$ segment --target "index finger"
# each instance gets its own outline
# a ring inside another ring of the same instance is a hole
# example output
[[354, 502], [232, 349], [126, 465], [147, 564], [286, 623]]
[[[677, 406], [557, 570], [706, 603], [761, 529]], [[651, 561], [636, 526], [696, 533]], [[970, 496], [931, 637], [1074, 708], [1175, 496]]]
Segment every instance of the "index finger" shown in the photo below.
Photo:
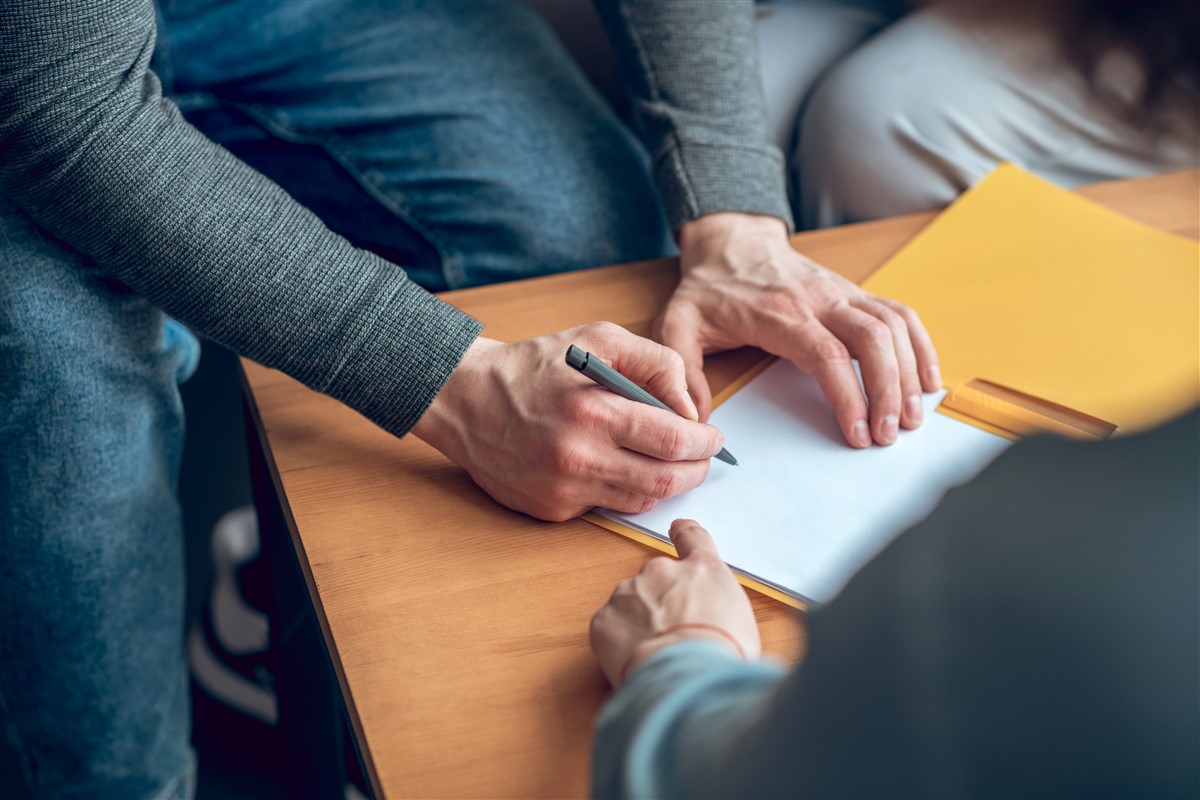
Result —
[[591, 332], [603, 337], [596, 341], [593, 353], [606, 361], [621, 374], [646, 390], [680, 415], [690, 420], [699, 420], [699, 414], [689, 393], [683, 359], [677, 352], [656, 342], [636, 335], [616, 325], [606, 324], [602, 326], [591, 326]]
[[701, 460], [711, 458], [720, 451], [724, 443], [723, 433], [713, 426], [688, 420], [654, 407], [637, 404], [613, 396], [600, 399], [613, 410], [607, 421], [614, 444], [665, 461]]
[[696, 553], [707, 553], [719, 559], [719, 553], [715, 543], [708, 531], [697, 522], [689, 519], [677, 519], [671, 523], [669, 534], [680, 558], [685, 559]]

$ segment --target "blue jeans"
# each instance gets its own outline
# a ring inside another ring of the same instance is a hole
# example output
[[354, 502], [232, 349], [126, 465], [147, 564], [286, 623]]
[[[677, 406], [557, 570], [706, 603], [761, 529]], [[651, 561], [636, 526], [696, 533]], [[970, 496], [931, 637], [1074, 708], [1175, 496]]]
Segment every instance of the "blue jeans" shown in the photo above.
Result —
[[[405, 266], [419, 283], [438, 290], [662, 255], [671, 247], [642, 150], [582, 77], [541, 22], [520, 4], [473, 2], [176, 2], [162, 2], [155, 70], [192, 123], [277, 182], [346, 237]], [[0, 694], [38, 794], [53, 796], [169, 797], [190, 795], [194, 772], [183, 648], [182, 535], [175, 489], [184, 430], [178, 386], [194, 369], [199, 350], [194, 336], [86, 258], [65, 247], [0, 197]]]

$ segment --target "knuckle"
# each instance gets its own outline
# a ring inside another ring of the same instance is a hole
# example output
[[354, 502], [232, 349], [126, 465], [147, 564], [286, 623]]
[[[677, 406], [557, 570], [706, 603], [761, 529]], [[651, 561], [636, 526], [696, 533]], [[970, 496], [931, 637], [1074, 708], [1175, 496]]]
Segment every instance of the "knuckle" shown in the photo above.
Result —
[[650, 497], [639, 497], [633, 504], [632, 513], [643, 513], [649, 511], [654, 508], [658, 501], [654, 498]]
[[820, 339], [814, 346], [814, 354], [817, 361], [826, 364], [838, 365], [847, 363], [851, 360], [849, 351], [843, 343], [834, 337]]
[[892, 307], [899, 315], [903, 317], [907, 324], [911, 326], [921, 326], [920, 316], [916, 310], [909, 306], [900, 304], [897, 304]]
[[[560, 478], [576, 478], [588, 473], [589, 459], [585, 448], [573, 442], [561, 442], [553, 449], [552, 462], [556, 475]], [[556, 485], [549, 490], [549, 496], [553, 497], [561, 492], [560, 486]]]
[[902, 330], [906, 329], [907, 325], [906, 319], [901, 314], [889, 307], [881, 304], [878, 308], [879, 318], [893, 330]]
[[659, 450], [665, 460], [672, 461], [681, 460], [686, 451], [687, 439], [683, 432], [676, 425], [670, 425], [663, 430], [660, 437]]
[[683, 321], [690, 309], [690, 303], [675, 296], [673, 296], [667, 303], [660, 314], [659, 319], [664, 322], [670, 324], [674, 324]]
[[538, 494], [542, 503], [552, 507], [561, 507], [570, 505], [573, 499], [567, 488], [567, 482], [558, 477], [550, 481], [548, 485], [544, 486]]
[[665, 348], [666, 352], [666, 367], [671, 371], [680, 372], [684, 371], [685, 363], [683, 358], [675, 349]]
[[609, 321], [599, 321], [590, 324], [588, 327], [591, 333], [602, 340], [611, 340], [620, 337], [625, 331], [618, 325]]
[[602, 416], [600, 402], [596, 392], [592, 391], [592, 387], [588, 386], [568, 392], [562, 403], [562, 407], [564, 412], [572, 422], [581, 423], [590, 423]]
[[875, 347], [883, 347], [889, 345], [893, 340], [893, 333], [886, 323], [876, 318], [862, 321], [860, 328], [860, 335], [867, 345]]
[[563, 400], [562, 405], [562, 409], [569, 422], [578, 423], [584, 421], [588, 415], [588, 409], [589, 403], [587, 399], [583, 397], [584, 392], [570, 392]]
[[660, 500], [672, 497], [681, 492], [684, 487], [679, 472], [674, 469], [664, 469], [655, 476], [650, 496]]
[[800, 310], [803, 305], [799, 293], [788, 291], [774, 291], [763, 294], [757, 304], [760, 311], [769, 316], [791, 318], [800, 316]]

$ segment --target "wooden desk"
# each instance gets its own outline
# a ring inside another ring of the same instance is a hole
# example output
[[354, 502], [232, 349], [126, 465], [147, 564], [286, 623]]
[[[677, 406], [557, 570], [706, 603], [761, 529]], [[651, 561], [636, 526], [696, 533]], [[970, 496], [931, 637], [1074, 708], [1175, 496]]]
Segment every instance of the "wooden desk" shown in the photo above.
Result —
[[[579, 520], [549, 525], [503, 509], [488, 498], [453, 464], [415, 438], [396, 440], [350, 410], [279, 373], [244, 362], [252, 416], [271, 481], [259, 495], [275, 494], [336, 675], [367, 775], [377, 796], [402, 797], [565, 797], [586, 795], [590, 725], [607, 689], [587, 647], [587, 622], [618, 581], [639, 569], [652, 551]], [[674, 262], [664, 259], [450, 293], [444, 298], [485, 322], [488, 336], [512, 341], [604, 318], [642, 334], [678, 279]], [[813, 258], [857, 281], [865, 278], [932, 218], [924, 214], [798, 235], [794, 244]], [[1199, 172], [1150, 179], [1093, 186], [1082, 193], [1136, 219], [1197, 238]], [[767, 651], [793, 660], [802, 648], [790, 609], [753, 594]], [[709, 360], [709, 379], [717, 392], [759, 357], [755, 352], [741, 351]], [[313, 690], [302, 684], [292, 694]]]

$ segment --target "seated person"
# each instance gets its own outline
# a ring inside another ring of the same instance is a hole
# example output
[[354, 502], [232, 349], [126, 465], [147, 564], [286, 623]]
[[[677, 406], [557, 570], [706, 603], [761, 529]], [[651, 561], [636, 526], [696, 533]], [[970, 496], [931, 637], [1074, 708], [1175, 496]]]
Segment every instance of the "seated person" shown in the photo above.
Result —
[[[701, 526], [681, 519], [671, 530], [682, 560], [656, 558], [636, 577], [622, 583], [592, 621], [591, 644], [617, 693], [598, 719], [592, 782], [596, 797], [1200, 796], [1200, 587], [1198, 411], [1154, 432], [1099, 445], [1039, 439], [1015, 447], [867, 565], [832, 603], [807, 615], [808, 655], [793, 672], [759, 660], [760, 643], [750, 604]], [[1183, 167], [1197, 163], [1196, 94], [1200, 71], [1194, 44], [1200, 11], [1194, 3], [1080, 2], [1009, 6], [986, 21], [1005, 21], [1009, 27], [981, 27], [980, 4], [930, 4], [894, 23], [902, 10], [889, 2], [770, 4], [760, 12], [759, 35], [777, 138], [789, 136], [789, 117], [803, 108], [792, 153], [803, 224], [827, 224], [940, 206], [1005, 159], [1067, 185]], [[788, 112], [772, 79], [802, 78]], [[802, 42], [785, 31], [789, 15], [804, 30], [822, 35]], [[815, 24], [821, 16], [853, 23], [849, 32]], [[779, 70], [781, 52], [796, 62]]]
[[1017, 444], [968, 486], [952, 491], [930, 517], [905, 533], [861, 571], [832, 602], [807, 614], [807, 656], [795, 671], [759, 660], [760, 642], [750, 603], [702, 527], [681, 519], [670, 530], [682, 559], [654, 558], [637, 577], [623, 582], [593, 620], [590, 637], [601, 666], [618, 691], [598, 718], [592, 784], [597, 797], [736, 797], [1079, 796], [1194, 797], [1200, 794], [1200, 452], [1200, 412], [1195, 411], [1151, 433], [1099, 444], [1040, 438]]
[[[1055, 3], [909, 2], [902, 0], [786, 1], [760, 3], [758, 33], [763, 79], [774, 140], [788, 156], [798, 226], [807, 229], [942, 207], [1005, 160], [1065, 187], [1195, 167], [1200, 157], [1200, 139], [1195, 102], [1175, 81], [1183, 66], [1195, 63], [1198, 7], [1192, 0], [1146, 3], [1117, 0], [1061, 0]], [[1150, 98], [1158, 108], [1152, 118], [1141, 112]]]

